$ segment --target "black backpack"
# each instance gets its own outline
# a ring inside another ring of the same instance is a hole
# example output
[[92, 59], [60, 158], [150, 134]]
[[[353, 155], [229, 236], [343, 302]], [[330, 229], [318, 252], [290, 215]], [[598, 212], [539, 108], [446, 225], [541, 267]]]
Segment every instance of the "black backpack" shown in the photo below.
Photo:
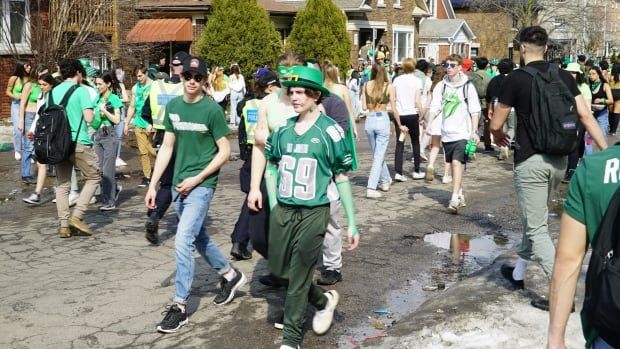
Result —
[[34, 147], [35, 157], [38, 162], [44, 164], [56, 164], [68, 159], [75, 150], [75, 144], [82, 125], [83, 119], [80, 122], [75, 141], [71, 136], [71, 127], [65, 109], [69, 99], [73, 93], [79, 86], [76, 84], [67, 91], [60, 104], [54, 104], [52, 91], [49, 92], [49, 100], [46, 106], [40, 110], [39, 118], [36, 125], [34, 137]]
[[551, 63], [547, 72], [541, 72], [534, 68], [525, 66], [520, 69], [533, 77], [531, 88], [531, 115], [523, 120], [524, 125], [533, 149], [542, 153], [558, 155], [568, 155], [576, 148], [578, 139], [577, 134], [579, 123], [574, 96], [570, 92], [559, 76], [559, 66]]
[[592, 244], [592, 252], [586, 276], [586, 284], [583, 310], [588, 321], [610, 345], [620, 348], [620, 188], [618, 188], [609, 204], [597, 235]]

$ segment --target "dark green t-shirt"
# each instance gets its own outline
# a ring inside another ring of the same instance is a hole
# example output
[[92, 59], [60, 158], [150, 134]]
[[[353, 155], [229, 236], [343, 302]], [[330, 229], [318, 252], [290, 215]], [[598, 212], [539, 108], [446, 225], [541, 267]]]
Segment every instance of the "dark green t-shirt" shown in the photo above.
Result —
[[[604, 215], [612, 197], [620, 185], [620, 145], [615, 145], [602, 152], [595, 153], [583, 158], [582, 162], [576, 170], [571, 180], [567, 197], [564, 206], [564, 210], [568, 215], [586, 226], [588, 243], [592, 242], [598, 233]], [[584, 335], [589, 345], [597, 336], [596, 331], [588, 324], [582, 311], [581, 316]]]
[[265, 150], [267, 160], [278, 165], [279, 177], [277, 199], [283, 204], [295, 206], [314, 207], [329, 204], [330, 200], [327, 196], [327, 189], [333, 175], [349, 171], [352, 164], [352, 155], [346, 144], [344, 131], [335, 121], [325, 115], [321, 114], [313, 126], [303, 134], [298, 135], [294, 129], [297, 117], [290, 118], [270, 135]]
[[[94, 144], [88, 134], [88, 126], [85, 120], [82, 121], [84, 109], [93, 109], [92, 101], [86, 88], [80, 85], [73, 93], [67, 102], [66, 111], [69, 121], [72, 133], [71, 138], [75, 140], [79, 128], [79, 134], [77, 137], [77, 143], [88, 145]], [[65, 81], [53, 88], [51, 92], [53, 95], [53, 100], [55, 104], [60, 104], [66, 93], [76, 83], [68, 81]], [[46, 106], [49, 102], [49, 93], [46, 100]], [[82, 122], [81, 128], [80, 126], [80, 122]]]
[[112, 122], [101, 112], [100, 107], [102, 104], [105, 105], [109, 112], [114, 113], [114, 110], [122, 108], [123, 106], [122, 102], [118, 96], [113, 93], [110, 93], [107, 99], [100, 95], [97, 96], [94, 103], [94, 115], [91, 127], [96, 130], [103, 126], [111, 126]]
[[[205, 169], [219, 151], [216, 141], [230, 133], [222, 108], [210, 99], [205, 97], [195, 103], [186, 103], [181, 96], [173, 99], [167, 104], [163, 124], [167, 133], [172, 131], [175, 135], [175, 150], [176, 154], [173, 181], [175, 186], [185, 179], [196, 175]], [[204, 187], [216, 188], [219, 170], [207, 177], [207, 179], [200, 185]]]

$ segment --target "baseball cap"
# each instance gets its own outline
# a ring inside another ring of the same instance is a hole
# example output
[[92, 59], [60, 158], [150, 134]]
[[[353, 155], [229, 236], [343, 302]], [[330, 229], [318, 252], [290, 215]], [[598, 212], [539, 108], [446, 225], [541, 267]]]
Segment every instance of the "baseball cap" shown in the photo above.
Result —
[[175, 53], [171, 62], [172, 65], [174, 66], [178, 66], [183, 64], [183, 61], [189, 57], [188, 53], [184, 51], [180, 51], [176, 53]]
[[262, 88], [269, 87], [267, 86], [273, 85], [277, 85], [279, 81], [277, 75], [273, 72], [269, 70], [267, 70], [259, 77], [257, 81], [257, 85]]
[[167, 80], [169, 79], [169, 75], [167, 73], [163, 72], [158, 72], [154, 74], [155, 79], [162, 80]]
[[464, 59], [461, 64], [462, 70], [463, 71], [470, 71], [474, 63], [473, 60], [469, 59]]
[[259, 68], [254, 74], [253, 72], [253, 77], [257, 79], [260, 79], [266, 72], [270, 71], [267, 66]]
[[183, 62], [183, 73], [188, 72], [196, 72], [204, 76], [207, 74], [207, 69], [205, 61], [202, 59], [194, 56], [190, 56], [185, 60]]

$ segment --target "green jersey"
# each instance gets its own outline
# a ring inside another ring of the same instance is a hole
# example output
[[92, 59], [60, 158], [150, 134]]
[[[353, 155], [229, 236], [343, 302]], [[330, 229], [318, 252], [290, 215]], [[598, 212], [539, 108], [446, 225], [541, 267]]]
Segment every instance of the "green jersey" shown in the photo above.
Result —
[[[187, 178], [197, 175], [210, 163], [219, 151], [216, 141], [230, 133], [222, 108], [210, 99], [205, 97], [195, 103], [186, 103], [181, 95], [171, 100], [166, 106], [165, 114], [163, 122], [166, 132], [173, 132], [175, 136], [175, 151], [176, 155], [174, 169], [173, 185], [177, 185]], [[202, 187], [216, 188], [219, 170], [209, 176], [201, 185]]]
[[[74, 141], [77, 135], [77, 143], [88, 145], [94, 144], [88, 134], [88, 126], [85, 120], [83, 122], [83, 109], [93, 109], [93, 104], [88, 92], [84, 86], [79, 86], [70, 97], [67, 103], [66, 110], [67, 115], [71, 129], [71, 136]], [[68, 81], [65, 81], [52, 89], [53, 100], [55, 104], [60, 104], [66, 93], [76, 83]], [[49, 93], [46, 100], [46, 106], [49, 101]], [[79, 136], [77, 133], [79, 127]], [[80, 122], [82, 122], [81, 128], [80, 126]]]
[[313, 125], [305, 133], [298, 135], [294, 129], [298, 117], [286, 120], [281, 126], [270, 135], [265, 150], [267, 160], [278, 165], [279, 181], [277, 199], [282, 204], [293, 206], [314, 207], [329, 204], [330, 200], [327, 195], [327, 189], [333, 175], [351, 170], [352, 160], [351, 153], [347, 146], [343, 129], [333, 120], [322, 113]]
[[[564, 206], [564, 212], [586, 226], [588, 243], [592, 242], [595, 238], [610, 201], [615, 192], [620, 185], [620, 145], [616, 145], [601, 152], [595, 153], [583, 158], [582, 162], [575, 172], [571, 180], [566, 200]], [[597, 336], [596, 332], [587, 322], [582, 311], [582, 326], [585, 338], [590, 344]]]
[[100, 107], [101, 105], [105, 105], [108, 112], [114, 114], [114, 110], [124, 107], [119, 97], [113, 93], [110, 93], [107, 99], [100, 95], [97, 96], [94, 103], [94, 115], [91, 127], [96, 130], [103, 126], [111, 126], [112, 122], [101, 112]]

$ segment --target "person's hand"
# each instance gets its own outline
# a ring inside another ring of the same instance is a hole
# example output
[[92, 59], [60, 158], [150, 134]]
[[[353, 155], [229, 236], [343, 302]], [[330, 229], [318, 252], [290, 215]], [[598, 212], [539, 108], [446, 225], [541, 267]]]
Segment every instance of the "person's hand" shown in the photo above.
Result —
[[354, 124], [350, 126], [353, 127], [354, 139], [357, 140], [359, 139], [359, 137], [356, 125]]
[[130, 125], [129, 122], [126, 122], [124, 126], [124, 130], [123, 132], [125, 136], [127, 136], [129, 132]]
[[402, 125], [398, 128], [400, 128], [401, 132], [405, 132], [405, 133], [409, 131], [408, 127], [404, 125]]
[[183, 196], [188, 196], [192, 190], [203, 182], [203, 180], [198, 176], [192, 176], [194, 177], [189, 177], [184, 180], [175, 187], [176, 190]]
[[358, 231], [357, 227], [353, 227], [349, 226], [347, 231], [348, 237], [348, 245], [347, 250], [350, 251], [354, 250], [358, 247], [360, 239], [359, 229]]
[[478, 134], [476, 132], [472, 132], [471, 136], [472, 140], [473, 138], [476, 142], [477, 145], [480, 141], [480, 138]]
[[253, 211], [259, 211], [262, 209], [262, 205], [263, 201], [262, 194], [260, 190], [251, 190], [248, 194], [248, 199], [247, 203], [249, 208]]
[[146, 128], [146, 133], [148, 134], [153, 133], [153, 127], [150, 123]]
[[502, 131], [497, 131], [499, 132], [493, 133], [494, 142], [499, 146], [509, 146], [510, 144], [510, 138], [507, 134]]
[[100, 111], [105, 114], [106, 110], [107, 112], [105, 104], [100, 104], [99, 107]]
[[156, 189], [153, 187], [149, 186], [144, 201], [147, 208], [152, 210], [156, 208], [156, 200], [155, 202], [156, 194]]
[[20, 120], [20, 121], [17, 126], [18, 130], [20, 134], [24, 134], [24, 125], [23, 121]]

